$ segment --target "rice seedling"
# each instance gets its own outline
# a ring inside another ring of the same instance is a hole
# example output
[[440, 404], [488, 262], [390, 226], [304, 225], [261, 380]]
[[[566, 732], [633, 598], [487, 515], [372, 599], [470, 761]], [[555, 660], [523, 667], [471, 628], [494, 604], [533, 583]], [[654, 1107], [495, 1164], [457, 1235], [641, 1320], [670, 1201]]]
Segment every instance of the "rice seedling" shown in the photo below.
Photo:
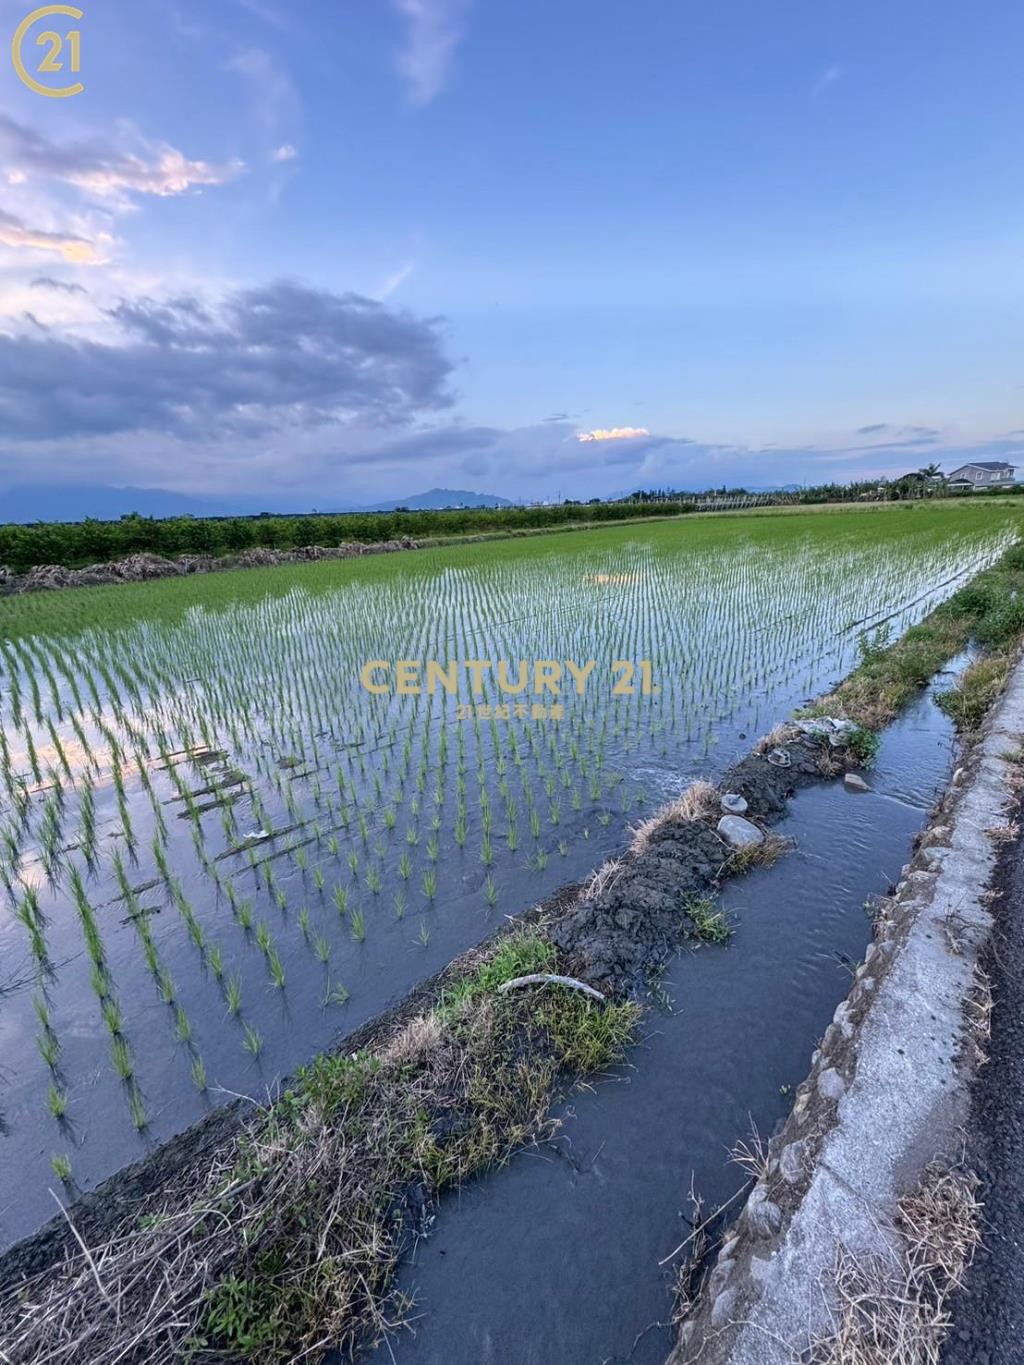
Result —
[[55, 1084], [50, 1083], [47, 1094], [47, 1107], [50, 1114], [56, 1119], [62, 1119], [66, 1114], [68, 1103], [67, 1093], [63, 1090], [58, 1088]]
[[201, 1057], [196, 1056], [193, 1060], [191, 1067], [191, 1076], [194, 1084], [198, 1090], [202, 1093], [206, 1092], [208, 1088], [208, 1081], [205, 1065]]
[[141, 1094], [136, 1086], [131, 1086], [129, 1098], [129, 1106], [132, 1124], [135, 1130], [140, 1132], [148, 1126], [149, 1121], [144, 1102]]
[[229, 1014], [236, 1016], [240, 1013], [242, 1000], [241, 977], [236, 973], [224, 981], [224, 996]]
[[128, 1044], [125, 1039], [119, 1037], [114, 1039], [111, 1049], [111, 1059], [115, 1072], [122, 1081], [127, 1082], [134, 1076], [134, 1061]]
[[70, 1184], [73, 1178], [71, 1162], [65, 1154], [54, 1154], [50, 1159], [51, 1168], [55, 1176], [65, 1184]]
[[255, 1028], [245, 1023], [243, 1045], [245, 1050], [249, 1052], [252, 1057], [258, 1059], [262, 1052], [263, 1048], [263, 1039], [261, 1034]]

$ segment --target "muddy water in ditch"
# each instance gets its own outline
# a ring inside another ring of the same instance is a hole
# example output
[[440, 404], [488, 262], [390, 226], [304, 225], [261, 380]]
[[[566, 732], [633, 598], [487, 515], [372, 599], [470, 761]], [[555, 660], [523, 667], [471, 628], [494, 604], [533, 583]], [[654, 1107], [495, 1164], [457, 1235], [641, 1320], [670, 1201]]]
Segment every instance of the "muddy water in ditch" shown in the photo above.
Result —
[[946, 719], [926, 694], [885, 734], [867, 795], [850, 795], [838, 783], [800, 793], [780, 829], [799, 844], [777, 867], [728, 884], [721, 903], [737, 927], [731, 946], [681, 954], [665, 975], [668, 1009], [650, 1013], [630, 1068], [563, 1107], [564, 1131], [554, 1145], [521, 1154], [503, 1171], [477, 1182], [443, 1204], [432, 1237], [421, 1243], [399, 1283], [418, 1300], [412, 1326], [368, 1357], [376, 1365], [586, 1365], [663, 1362], [670, 1348], [673, 1277], [678, 1261], [660, 1264], [689, 1235], [690, 1185], [712, 1210], [732, 1198], [743, 1179], [727, 1150], [753, 1128], [768, 1136], [787, 1115], [791, 1090], [808, 1071], [810, 1056], [871, 937], [865, 901], [897, 879], [911, 844], [951, 769], [954, 736]]

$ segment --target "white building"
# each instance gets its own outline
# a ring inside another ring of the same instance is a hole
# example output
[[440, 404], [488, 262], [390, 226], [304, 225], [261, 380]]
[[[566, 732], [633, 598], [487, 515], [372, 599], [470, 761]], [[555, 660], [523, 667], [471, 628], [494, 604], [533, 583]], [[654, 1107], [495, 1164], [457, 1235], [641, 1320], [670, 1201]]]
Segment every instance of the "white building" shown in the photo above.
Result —
[[979, 461], [965, 464], [950, 473], [947, 482], [949, 488], [955, 490], [979, 491], [988, 489], [1011, 488], [1015, 485], [1015, 466], [1004, 462], [992, 461]]

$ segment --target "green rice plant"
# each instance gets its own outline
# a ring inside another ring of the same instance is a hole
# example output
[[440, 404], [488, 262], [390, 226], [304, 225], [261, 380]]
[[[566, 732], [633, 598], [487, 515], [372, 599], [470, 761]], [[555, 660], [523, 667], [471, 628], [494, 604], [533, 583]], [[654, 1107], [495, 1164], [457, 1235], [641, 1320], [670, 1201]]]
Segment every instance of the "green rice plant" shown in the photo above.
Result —
[[429, 945], [430, 939], [430, 933], [429, 929], [425, 923], [421, 923], [418, 939], [418, 941], [425, 950]]
[[111, 1048], [111, 1059], [115, 1072], [122, 1081], [127, 1082], [134, 1076], [134, 1061], [127, 1041], [121, 1037], [116, 1037], [113, 1042]]
[[298, 919], [299, 927], [304, 938], [309, 939], [311, 932], [311, 921], [308, 908], [304, 907], [300, 910]]
[[395, 892], [393, 899], [393, 905], [396, 918], [401, 919], [405, 916], [407, 905], [405, 893], [400, 889]]
[[325, 885], [325, 876], [321, 867], [317, 866], [313, 871], [314, 884], [318, 892], [322, 893]]
[[493, 907], [497, 903], [498, 897], [498, 892], [497, 887], [490, 873], [489, 872], [485, 878], [484, 889], [485, 887], [485, 899], [489, 907]]
[[421, 882], [423, 892], [429, 901], [433, 901], [436, 896], [438, 885], [436, 872], [432, 869], [428, 869], [423, 872]]
[[234, 973], [231, 977], [227, 978], [224, 984], [224, 992], [227, 1008], [230, 1015], [236, 1016], [240, 1013], [242, 1000], [242, 992], [241, 979], [239, 973]]
[[316, 956], [320, 961], [326, 964], [329, 960], [331, 952], [331, 944], [323, 935], [318, 933], [313, 940], [313, 949]]
[[350, 917], [350, 931], [354, 940], [359, 943], [365, 942], [366, 932], [365, 917], [361, 910], [355, 908]]
[[332, 1005], [338, 1006], [343, 1005], [349, 1000], [350, 996], [349, 992], [343, 984], [328, 984], [321, 999], [321, 1007], [326, 1008]]
[[204, 1062], [201, 1057], [197, 1056], [193, 1060], [191, 1067], [191, 1075], [193, 1082], [198, 1090], [202, 1093], [206, 1092], [208, 1088], [207, 1074]]
[[52, 1117], [59, 1120], [65, 1116], [68, 1104], [67, 1093], [51, 1082], [47, 1094], [47, 1108]]
[[36, 1041], [39, 1052], [47, 1067], [52, 1071], [56, 1071], [59, 1061], [61, 1048], [57, 1037], [49, 1028], [45, 1028], [36, 1035]]
[[374, 867], [370, 867], [367, 872], [366, 877], [366, 884], [371, 893], [375, 895], [379, 894], [382, 888], [382, 879], [379, 870]]
[[343, 918], [347, 912], [348, 906], [348, 893], [346, 889], [340, 885], [335, 887], [333, 894], [333, 899], [339, 915]]
[[408, 881], [411, 876], [412, 870], [412, 862], [407, 852], [403, 852], [399, 860], [398, 867], [399, 874], [402, 879]]
[[114, 1039], [122, 1036], [124, 1029], [122, 1012], [113, 997], [109, 996], [102, 1001], [101, 1011], [109, 1032]]
[[129, 1097], [129, 1108], [133, 1127], [140, 1132], [148, 1126], [149, 1120], [141, 1094], [136, 1086], [132, 1086]]
[[258, 1059], [262, 1053], [263, 1047], [263, 1039], [260, 1033], [250, 1025], [245, 1024], [243, 1046], [254, 1058]]
[[266, 955], [270, 953], [273, 941], [272, 936], [268, 927], [263, 920], [256, 924], [255, 936], [256, 942], [261, 951]]
[[274, 987], [283, 990], [285, 986], [285, 970], [276, 949], [271, 949], [267, 957], [267, 965]]
[[192, 1035], [191, 1025], [184, 1008], [179, 1002], [175, 1010], [175, 1033], [179, 1042], [187, 1044], [191, 1041]]
[[49, 1161], [54, 1175], [66, 1185], [71, 1184], [73, 1178], [71, 1161], [65, 1154], [54, 1154]]

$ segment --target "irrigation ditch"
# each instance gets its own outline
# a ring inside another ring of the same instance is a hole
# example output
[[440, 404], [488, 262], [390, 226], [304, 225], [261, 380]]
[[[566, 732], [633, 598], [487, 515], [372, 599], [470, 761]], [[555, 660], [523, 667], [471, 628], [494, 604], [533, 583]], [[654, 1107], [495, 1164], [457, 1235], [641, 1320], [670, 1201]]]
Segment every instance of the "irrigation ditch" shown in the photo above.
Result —
[[[866, 641], [861, 667], [827, 699], [773, 731], [714, 788], [699, 783], [639, 829], [624, 857], [527, 913], [414, 992], [407, 1001], [302, 1070], [275, 1104], [266, 1109], [240, 1100], [100, 1187], [0, 1258], [0, 1346], [10, 1360], [113, 1361], [241, 1358], [265, 1362], [322, 1356], [332, 1348], [356, 1349], [409, 1315], [394, 1276], [404, 1257], [433, 1226], [441, 1193], [554, 1135], [564, 1116], [557, 1103], [589, 1076], [616, 1072], [640, 1035], [643, 1004], [683, 947], [725, 939], [731, 922], [714, 897], [738, 874], [771, 879], [766, 866], [782, 853], [791, 797], [812, 788], [852, 802], [833, 779], [875, 756], [878, 729], [908, 705], [919, 706], [922, 687], [973, 638], [1002, 652], [974, 667], [974, 679], [946, 704], [964, 723], [974, 722], [1008, 677], [1010, 650], [1024, 622], [1018, 600], [1024, 557], [1016, 548], [892, 646]], [[568, 975], [602, 993], [604, 1006], [559, 985], [502, 991], [522, 975]], [[508, 1360], [590, 1359], [556, 1351], [515, 1340], [507, 1345]], [[723, 792], [739, 799], [757, 834], [721, 824]], [[924, 817], [925, 803], [894, 823], [902, 840]], [[460, 1356], [450, 1344], [446, 1360], [479, 1360], [476, 1341]], [[752, 1207], [773, 1224], [772, 1200], [755, 1198]], [[941, 782], [948, 750], [931, 772], [932, 788]], [[595, 1113], [610, 1092], [594, 1095]], [[716, 962], [713, 948], [698, 965]]]

